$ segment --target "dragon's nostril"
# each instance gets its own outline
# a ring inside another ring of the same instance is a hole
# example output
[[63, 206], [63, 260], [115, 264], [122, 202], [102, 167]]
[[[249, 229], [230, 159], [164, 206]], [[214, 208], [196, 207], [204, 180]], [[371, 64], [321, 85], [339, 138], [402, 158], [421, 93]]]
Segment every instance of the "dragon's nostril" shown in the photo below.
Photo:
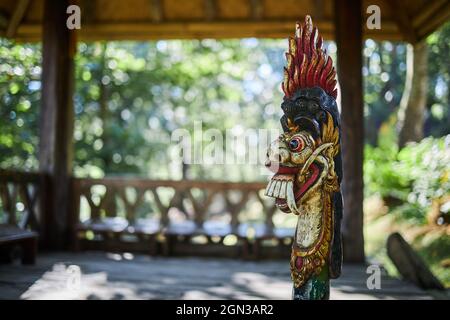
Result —
[[278, 161], [281, 162], [282, 162], [282, 156], [280, 155], [278, 155]]

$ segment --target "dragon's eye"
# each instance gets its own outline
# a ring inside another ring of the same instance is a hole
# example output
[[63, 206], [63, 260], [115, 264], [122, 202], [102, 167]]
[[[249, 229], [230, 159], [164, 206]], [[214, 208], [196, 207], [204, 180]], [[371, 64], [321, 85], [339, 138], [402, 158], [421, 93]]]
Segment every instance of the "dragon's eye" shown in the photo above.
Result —
[[304, 145], [303, 139], [302, 139], [299, 137], [293, 137], [289, 142], [289, 146], [290, 150], [295, 152], [299, 151], [303, 149]]

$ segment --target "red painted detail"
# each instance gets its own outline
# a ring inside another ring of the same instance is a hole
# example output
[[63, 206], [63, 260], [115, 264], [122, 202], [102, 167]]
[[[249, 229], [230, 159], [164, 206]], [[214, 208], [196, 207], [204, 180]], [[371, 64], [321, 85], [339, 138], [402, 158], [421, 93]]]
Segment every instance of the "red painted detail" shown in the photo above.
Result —
[[311, 177], [305, 182], [295, 194], [295, 198], [298, 199], [307, 189], [316, 181], [319, 174], [319, 170], [318, 166], [313, 163], [310, 167], [309, 169], [312, 171]]
[[269, 167], [268, 165], [268, 169], [273, 172], [277, 174], [296, 174], [300, 169], [301, 168], [295, 167], [289, 167], [280, 165], [276, 163], [272, 163], [272, 161]]
[[301, 257], [297, 257], [295, 264], [297, 269], [298, 270], [300, 271], [302, 269], [303, 265], [303, 258]]

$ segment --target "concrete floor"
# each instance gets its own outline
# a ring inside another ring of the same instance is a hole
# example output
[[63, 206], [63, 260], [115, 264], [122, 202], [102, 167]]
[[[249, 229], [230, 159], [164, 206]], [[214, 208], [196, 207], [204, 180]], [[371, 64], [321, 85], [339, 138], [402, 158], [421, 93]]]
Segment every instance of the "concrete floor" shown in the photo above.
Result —
[[[225, 259], [175, 258], [164, 258], [130, 254], [117, 254], [96, 252], [74, 253], [56, 253], [39, 255], [37, 264], [33, 266], [23, 266], [18, 263], [0, 266], [0, 299], [290, 299], [291, 285], [288, 261], [271, 261], [251, 262]], [[368, 290], [366, 282], [368, 275], [364, 266], [356, 265], [344, 266], [342, 277], [332, 282], [331, 299], [432, 299], [430, 295], [408, 283], [382, 275], [381, 280], [381, 289]]]

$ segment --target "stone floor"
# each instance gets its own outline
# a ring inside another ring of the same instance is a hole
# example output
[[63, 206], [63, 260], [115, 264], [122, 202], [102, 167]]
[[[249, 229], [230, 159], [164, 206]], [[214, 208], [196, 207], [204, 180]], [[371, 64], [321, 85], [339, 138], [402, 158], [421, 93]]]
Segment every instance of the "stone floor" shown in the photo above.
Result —
[[[37, 264], [33, 266], [23, 266], [18, 263], [7, 265], [0, 265], [0, 299], [290, 299], [291, 285], [288, 262], [282, 261], [272, 261], [252, 262], [224, 259], [176, 258], [155, 258], [143, 255], [102, 253], [97, 252], [75, 253], [56, 253], [39, 255]], [[332, 281], [331, 299], [432, 299], [430, 295], [410, 284], [397, 279], [389, 278], [383, 273], [381, 279], [381, 289], [368, 290], [366, 282], [368, 275], [364, 266], [358, 265], [348, 265], [343, 267], [343, 275], [339, 279]]]

